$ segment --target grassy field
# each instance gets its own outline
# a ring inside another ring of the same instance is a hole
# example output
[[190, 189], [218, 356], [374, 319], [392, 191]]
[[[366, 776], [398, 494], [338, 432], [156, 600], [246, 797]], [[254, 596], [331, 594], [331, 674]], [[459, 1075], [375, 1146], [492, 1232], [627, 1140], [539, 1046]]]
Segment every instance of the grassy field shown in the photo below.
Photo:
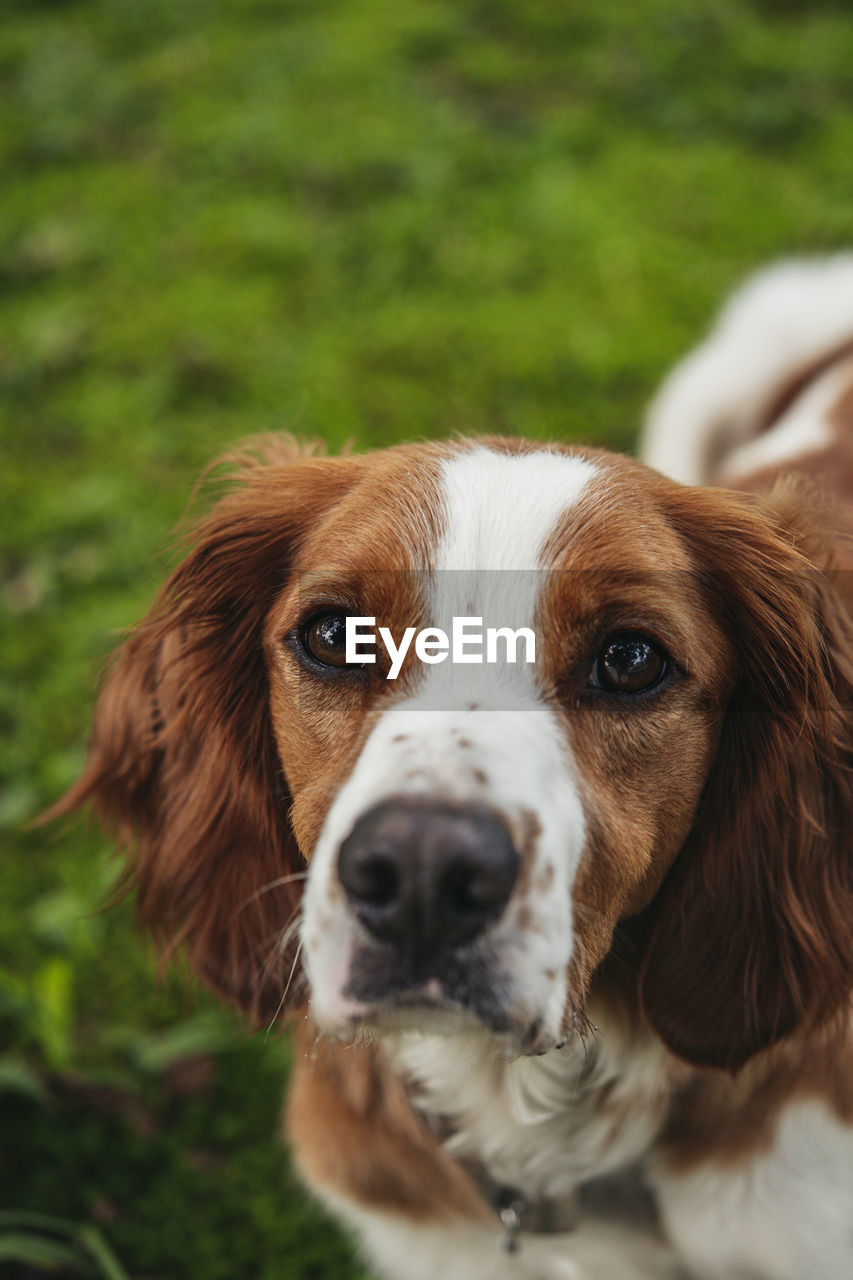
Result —
[[298, 1191], [277, 1136], [286, 1040], [247, 1032], [175, 972], [158, 983], [151, 949], [133, 933], [131, 905], [97, 912], [115, 872], [96, 827], [28, 831], [25, 824], [72, 780], [83, 759], [92, 693], [115, 636], [143, 612], [169, 561], [169, 530], [183, 513], [199, 470], [222, 448], [248, 434], [278, 428], [361, 447], [474, 429], [631, 446], [644, 405], [666, 367], [698, 336], [717, 301], [748, 270], [786, 252], [819, 252], [853, 244], [853, 16], [844, 0], [714, 0], [690, 5], [672, 0], [146, 0], [6, 0], [0, 12], [0, 490], [2, 626], [0, 668], [0, 1211], [0, 1274], [91, 1274], [152, 1280], [350, 1280], [362, 1274], [347, 1245]]

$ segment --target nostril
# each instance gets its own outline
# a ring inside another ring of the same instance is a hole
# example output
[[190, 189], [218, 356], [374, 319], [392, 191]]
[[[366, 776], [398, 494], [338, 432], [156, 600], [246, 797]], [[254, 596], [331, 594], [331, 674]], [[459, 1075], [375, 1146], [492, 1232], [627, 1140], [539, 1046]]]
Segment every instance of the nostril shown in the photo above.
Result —
[[397, 898], [400, 887], [400, 878], [398, 868], [390, 857], [380, 854], [376, 854], [365, 859], [358, 869], [358, 873], [354, 878], [356, 883], [349, 888], [353, 895], [375, 906], [387, 906]]
[[449, 867], [442, 878], [439, 888], [439, 901], [458, 912], [476, 911], [489, 906], [493, 900], [493, 895], [483, 876], [479, 874], [477, 868], [464, 864]]
[[374, 906], [386, 906], [396, 898], [400, 889], [400, 875], [397, 862], [392, 853], [361, 846], [349, 848], [345, 845], [339, 863], [339, 877], [346, 893], [354, 902], [361, 902]]
[[517, 872], [517, 857], [510, 842], [491, 843], [476, 856], [467, 852], [448, 857], [436, 885], [435, 906], [445, 943], [458, 944], [474, 936], [501, 915], [514, 886]]
[[461, 911], [477, 906], [476, 879], [469, 867], [458, 865], [447, 869], [441, 881], [440, 888], [440, 898], [448, 905]]

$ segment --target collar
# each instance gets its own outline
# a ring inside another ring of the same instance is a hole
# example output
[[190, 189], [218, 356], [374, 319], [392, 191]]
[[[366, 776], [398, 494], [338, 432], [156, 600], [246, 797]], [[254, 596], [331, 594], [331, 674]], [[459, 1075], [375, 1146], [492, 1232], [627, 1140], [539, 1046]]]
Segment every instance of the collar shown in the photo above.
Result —
[[561, 1233], [571, 1231], [577, 1225], [578, 1209], [576, 1195], [571, 1192], [562, 1197], [531, 1199], [517, 1188], [491, 1181], [483, 1170], [473, 1171], [487, 1202], [491, 1205], [501, 1229], [500, 1242], [502, 1248], [506, 1253], [515, 1254], [520, 1251], [523, 1235]]
[[557, 1197], [530, 1198], [517, 1188], [491, 1180], [480, 1165], [469, 1168], [487, 1202], [492, 1208], [500, 1228], [500, 1245], [509, 1254], [519, 1253], [526, 1236], [571, 1232], [576, 1229], [581, 1218], [592, 1218], [600, 1222], [628, 1224], [643, 1233], [660, 1234], [660, 1220], [656, 1199], [645, 1178], [641, 1167], [637, 1165], [587, 1181], [574, 1190]]

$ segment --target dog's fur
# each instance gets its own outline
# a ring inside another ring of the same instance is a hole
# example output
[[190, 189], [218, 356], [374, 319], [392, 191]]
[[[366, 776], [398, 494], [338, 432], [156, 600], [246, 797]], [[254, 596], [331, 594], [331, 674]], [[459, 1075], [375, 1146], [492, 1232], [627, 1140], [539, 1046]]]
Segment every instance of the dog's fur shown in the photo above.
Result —
[[[97, 705], [89, 762], [61, 809], [90, 800], [129, 850], [141, 917], [218, 991], [269, 1023], [287, 1007], [304, 1010], [289, 1109], [289, 1135], [307, 1184], [353, 1227], [378, 1274], [403, 1280], [661, 1276], [834, 1280], [853, 1274], [853, 1051], [849, 1036], [853, 961], [853, 629], [850, 622], [853, 515], [853, 257], [776, 267], [737, 295], [704, 345], [668, 380], [649, 417], [645, 465], [598, 450], [497, 439], [404, 446], [362, 456], [326, 457], [276, 437], [235, 459], [233, 485], [196, 529], [194, 545], [118, 656]], [[427, 931], [425, 889], [398, 936], [372, 928], [370, 913], [341, 879], [342, 849], [387, 811], [405, 826], [404, 854], [429, 878], [434, 823], [484, 821], [510, 845], [518, 870], [498, 911], [455, 941], [440, 920]], [[318, 667], [305, 657], [305, 620], [331, 607], [376, 618], [395, 632], [475, 613], [488, 625], [536, 626], [536, 667], [405, 666], [395, 683], [373, 669]], [[659, 682], [632, 694], [601, 686], [600, 663], [609, 637], [642, 634], [666, 660]], [[522, 1221], [516, 1252], [501, 1252], [499, 1187], [514, 1189], [504, 1225]], [[617, 1210], [631, 1181], [652, 1192], [656, 1215]]]

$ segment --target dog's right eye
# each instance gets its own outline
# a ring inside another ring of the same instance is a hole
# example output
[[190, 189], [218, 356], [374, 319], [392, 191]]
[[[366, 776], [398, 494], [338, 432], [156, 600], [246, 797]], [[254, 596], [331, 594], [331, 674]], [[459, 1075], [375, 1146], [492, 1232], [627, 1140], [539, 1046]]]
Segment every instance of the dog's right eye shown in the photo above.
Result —
[[347, 665], [346, 654], [346, 614], [339, 612], [327, 612], [316, 615], [305, 624], [302, 634], [303, 647], [314, 661], [322, 665], [341, 668]]
[[671, 662], [662, 647], [641, 634], [632, 632], [617, 632], [609, 638], [597, 656], [592, 675], [592, 684], [606, 692], [635, 695], [650, 691], [662, 682], [671, 669]]

